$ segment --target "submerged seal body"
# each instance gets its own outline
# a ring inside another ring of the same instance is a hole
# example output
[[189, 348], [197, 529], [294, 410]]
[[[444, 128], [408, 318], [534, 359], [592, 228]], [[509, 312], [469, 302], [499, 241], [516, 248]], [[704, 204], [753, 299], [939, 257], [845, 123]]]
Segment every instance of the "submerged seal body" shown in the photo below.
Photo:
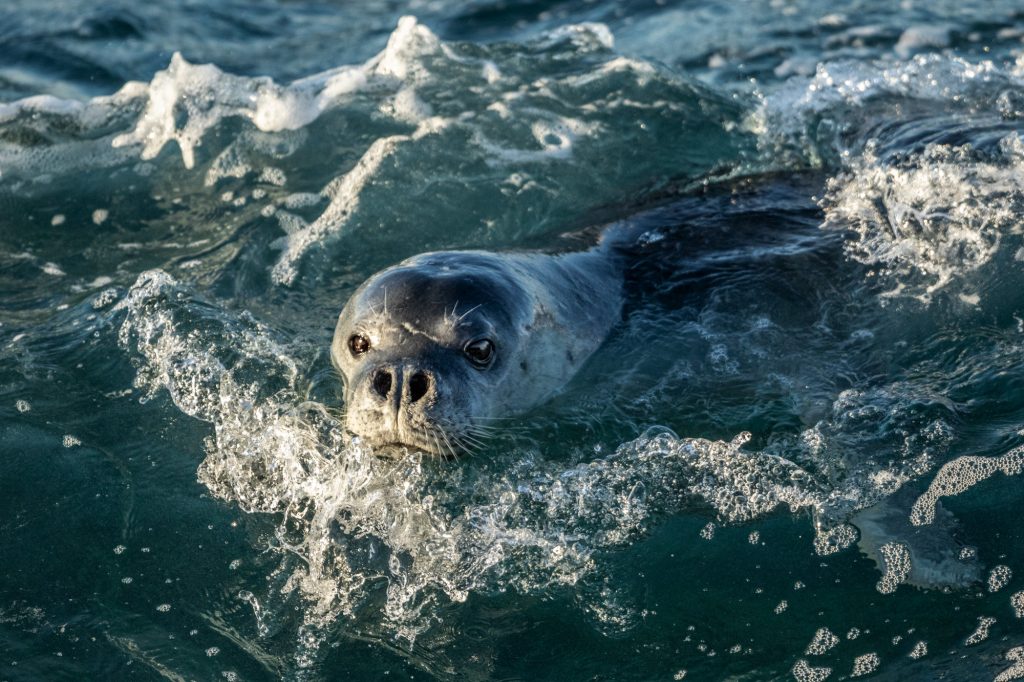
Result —
[[345, 383], [346, 427], [371, 446], [402, 445], [442, 455], [473, 448], [494, 418], [520, 413], [548, 399], [569, 380], [603, 340], [620, 315], [623, 275], [609, 249], [598, 247], [586, 252], [554, 255], [453, 251], [421, 254], [373, 275], [353, 294], [339, 316], [330, 354]]

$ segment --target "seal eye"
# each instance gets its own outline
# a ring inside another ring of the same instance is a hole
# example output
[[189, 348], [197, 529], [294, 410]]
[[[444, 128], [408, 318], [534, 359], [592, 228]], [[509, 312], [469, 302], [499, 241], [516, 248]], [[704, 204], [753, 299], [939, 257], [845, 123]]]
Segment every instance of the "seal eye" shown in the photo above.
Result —
[[370, 348], [370, 341], [364, 336], [356, 334], [349, 338], [348, 345], [350, 352], [355, 356], [361, 355], [367, 352]]
[[480, 339], [470, 342], [464, 347], [464, 352], [473, 364], [481, 368], [487, 366], [493, 358], [494, 352], [494, 344], [488, 339]]

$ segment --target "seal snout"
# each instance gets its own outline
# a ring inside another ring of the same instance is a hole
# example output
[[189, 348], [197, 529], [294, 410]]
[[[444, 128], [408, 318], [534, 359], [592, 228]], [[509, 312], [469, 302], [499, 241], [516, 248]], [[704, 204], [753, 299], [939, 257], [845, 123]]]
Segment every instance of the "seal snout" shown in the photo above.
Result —
[[411, 377], [409, 383], [409, 397], [411, 402], [415, 402], [427, 394], [431, 387], [431, 382], [429, 376], [422, 372], [415, 372]]
[[[433, 391], [434, 384], [429, 373], [415, 368], [406, 368], [402, 369], [391, 366], [380, 366], [371, 373], [370, 381], [373, 394], [383, 401], [394, 401], [399, 410], [404, 404], [414, 404]], [[408, 376], [408, 382], [403, 381], [404, 376]]]
[[378, 368], [373, 374], [371, 382], [374, 391], [380, 398], [387, 399], [390, 393], [393, 383], [392, 370], [384, 368]]

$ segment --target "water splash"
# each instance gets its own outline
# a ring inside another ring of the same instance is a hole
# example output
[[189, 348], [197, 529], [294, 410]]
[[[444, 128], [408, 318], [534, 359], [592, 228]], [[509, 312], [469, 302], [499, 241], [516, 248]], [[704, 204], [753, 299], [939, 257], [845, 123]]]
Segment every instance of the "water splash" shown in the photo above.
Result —
[[410, 642], [437, 623], [437, 604], [463, 602], [472, 592], [543, 594], [553, 589], [575, 589], [582, 608], [604, 628], [629, 628], [634, 618], [614, 590], [593, 589], [589, 582], [601, 575], [602, 552], [634, 543], [665, 515], [689, 509], [710, 511], [723, 523], [746, 522], [781, 508], [822, 514], [831, 492], [799, 465], [776, 455], [744, 449], [748, 433], [727, 441], [681, 438], [662, 428], [654, 430], [593, 461], [570, 465], [530, 450], [515, 449], [467, 462], [442, 464], [413, 453], [384, 460], [344, 433], [338, 415], [322, 404], [301, 399], [296, 362], [268, 329], [244, 314], [236, 319], [207, 305], [167, 274], [156, 270], [142, 275], [114, 311], [126, 315], [120, 331], [121, 343], [138, 359], [137, 385], [148, 399], [164, 388], [181, 411], [213, 424], [198, 478], [215, 496], [247, 512], [275, 515], [272, 551], [299, 558], [280, 590], [302, 594], [309, 631], [370, 612], [394, 636]]
[[1024, 144], [1016, 133], [1001, 138], [994, 151], [980, 151], [968, 146], [929, 144], [923, 151], [892, 158], [880, 157], [871, 143], [849, 170], [831, 179], [821, 204], [826, 214], [824, 228], [853, 233], [845, 245], [848, 256], [870, 267], [872, 273], [893, 287], [879, 295], [884, 299], [901, 296], [929, 302], [935, 293], [957, 282], [961, 299], [976, 305], [982, 294], [964, 280], [993, 259], [1007, 235], [1021, 232], [1018, 217], [1024, 205]]

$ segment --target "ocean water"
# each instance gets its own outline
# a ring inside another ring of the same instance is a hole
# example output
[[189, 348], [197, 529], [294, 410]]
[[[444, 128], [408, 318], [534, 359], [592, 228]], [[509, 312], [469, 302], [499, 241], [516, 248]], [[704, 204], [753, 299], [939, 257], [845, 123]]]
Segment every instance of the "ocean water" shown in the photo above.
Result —
[[[1024, 15], [1013, 2], [746, 1], [483, 0], [343, 3], [271, 0], [154, 3], [7, 0], [0, 16], [0, 679], [353, 680], [843, 680], [1013, 680], [1024, 676], [1024, 228]], [[380, 459], [341, 428], [341, 386], [327, 355], [335, 320], [349, 294], [374, 271], [424, 250], [469, 248], [559, 251], [587, 248], [606, 225], [627, 222], [643, 236], [631, 247], [622, 322], [560, 397], [509, 423], [473, 455], [446, 463], [416, 454]]]

